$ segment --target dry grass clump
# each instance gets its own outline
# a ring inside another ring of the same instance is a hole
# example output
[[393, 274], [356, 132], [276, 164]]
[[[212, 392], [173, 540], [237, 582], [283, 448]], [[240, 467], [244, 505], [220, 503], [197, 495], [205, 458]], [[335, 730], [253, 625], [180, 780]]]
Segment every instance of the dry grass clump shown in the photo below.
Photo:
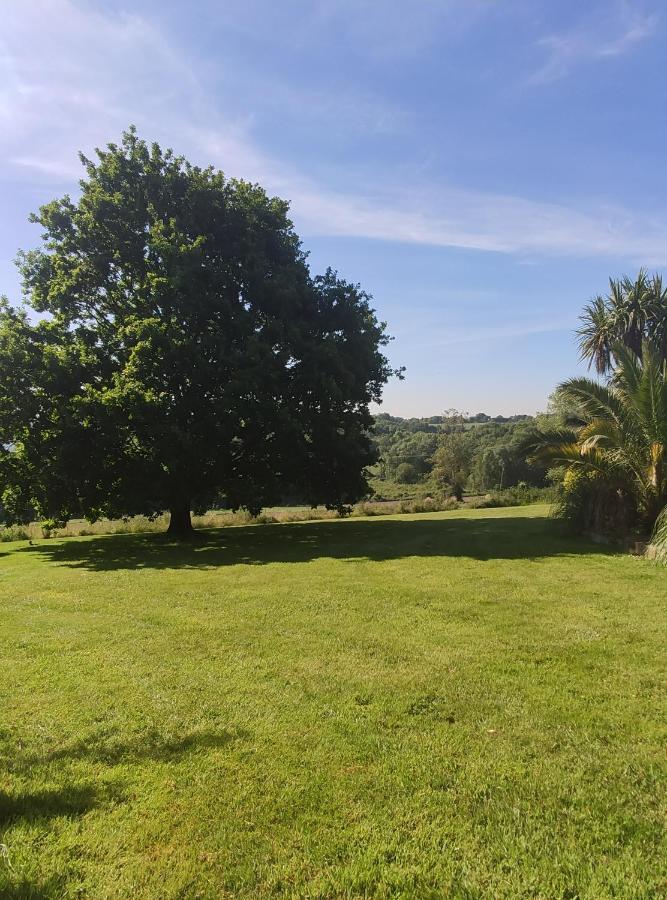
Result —
[[31, 539], [30, 526], [12, 526], [10, 527], [4, 527], [0, 528], [0, 542], [10, 542]]
[[[72, 520], [63, 528], [50, 528], [36, 522], [21, 526], [0, 527], [0, 542], [115, 534], [150, 533], [165, 533], [169, 523], [168, 513], [154, 518], [139, 516], [115, 520], [101, 519], [93, 523], [81, 519]], [[323, 507], [276, 507], [266, 509], [257, 517], [244, 510], [212, 510], [202, 515], [193, 515], [193, 526], [197, 529], [217, 528], [253, 524], [271, 524], [337, 518], [337, 512]]]
[[[155, 518], [140, 516], [115, 520], [101, 519], [93, 523], [83, 520], [72, 520], [63, 528], [49, 528], [37, 522], [22, 526], [0, 527], [0, 542], [100, 535], [108, 534], [165, 533], [170, 520], [166, 513]], [[321, 506], [315, 507], [300, 506], [296, 507], [272, 507], [264, 509], [257, 517], [244, 510], [212, 510], [202, 515], [193, 515], [193, 525], [197, 530], [255, 524], [275, 524], [333, 519], [341, 516], [338, 512]], [[458, 508], [460, 504], [453, 498], [436, 499], [429, 497], [423, 499], [388, 501], [363, 501], [353, 506], [347, 514], [352, 517], [363, 517], [443, 511]]]

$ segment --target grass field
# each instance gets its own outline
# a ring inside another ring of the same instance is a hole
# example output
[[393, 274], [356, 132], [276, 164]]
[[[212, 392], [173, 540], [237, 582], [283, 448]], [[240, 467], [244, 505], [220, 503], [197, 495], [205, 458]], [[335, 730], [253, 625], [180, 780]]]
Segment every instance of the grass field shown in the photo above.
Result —
[[540, 506], [410, 516], [240, 527], [211, 532], [192, 546], [176, 547], [157, 535], [123, 535], [0, 545], [1, 658], [0, 779], [0, 898], [122, 898], [269, 897], [653, 898], [667, 896], [667, 726], [666, 721], [667, 569], [565, 536]]

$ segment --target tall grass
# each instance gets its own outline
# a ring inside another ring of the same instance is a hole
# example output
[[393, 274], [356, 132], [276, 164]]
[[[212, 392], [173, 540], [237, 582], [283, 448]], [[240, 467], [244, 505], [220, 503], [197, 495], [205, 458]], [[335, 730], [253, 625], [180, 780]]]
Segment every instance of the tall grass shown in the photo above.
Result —
[[13, 526], [9, 527], [0, 527], [0, 542], [10, 542], [30, 539], [31, 535], [31, 530], [30, 526]]
[[526, 485], [518, 485], [502, 490], [497, 490], [480, 497], [471, 498], [467, 505], [473, 508], [486, 508], [520, 506], [535, 503], [549, 503], [557, 500], [557, 491], [552, 487], [533, 487]]
[[[382, 501], [368, 500], [354, 505], [347, 514], [352, 517], [363, 517], [445, 511], [465, 507], [477, 508], [521, 505], [532, 502], [545, 502], [545, 493], [538, 490], [526, 492], [510, 490], [469, 499], [460, 504], [452, 497], [428, 497], [409, 500]], [[72, 520], [63, 528], [49, 528], [37, 522], [18, 527], [0, 527], [0, 542], [100, 535], [108, 534], [165, 533], [169, 523], [168, 515], [164, 514], [154, 518], [140, 516], [115, 520], [101, 519], [93, 523], [82, 520]], [[244, 510], [212, 510], [203, 515], [193, 516], [193, 525], [196, 530], [257, 524], [274, 524], [294, 522], [305, 522], [338, 518], [340, 513], [321, 507], [296, 506], [292, 507], [272, 507], [264, 509], [260, 515], [254, 516]]]

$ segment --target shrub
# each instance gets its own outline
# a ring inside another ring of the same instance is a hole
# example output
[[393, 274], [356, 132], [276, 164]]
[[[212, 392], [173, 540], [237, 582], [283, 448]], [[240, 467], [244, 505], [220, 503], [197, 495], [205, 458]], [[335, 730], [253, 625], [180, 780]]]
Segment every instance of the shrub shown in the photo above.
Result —
[[514, 487], [501, 491], [490, 492], [481, 498], [474, 498], [467, 503], [467, 507], [475, 509], [508, 507], [525, 505], [533, 503], [550, 502], [556, 498], [556, 492], [554, 488], [538, 488], [529, 486], [525, 484], [521, 484]]
[[399, 505], [395, 504], [389, 504], [385, 502], [373, 502], [365, 501], [356, 505], [354, 512], [354, 515], [363, 516], [374, 516], [395, 513]]
[[395, 475], [396, 481], [405, 484], [415, 484], [419, 479], [419, 474], [415, 466], [409, 463], [402, 463], [397, 467]]
[[425, 499], [413, 501], [410, 511], [414, 513], [431, 512], [436, 511], [442, 508], [437, 502], [431, 498], [423, 498]]
[[510, 505], [516, 505], [506, 501], [502, 502], [496, 495], [488, 494], [480, 498], [475, 498], [467, 503], [468, 508], [477, 509], [492, 508]]
[[10, 542], [24, 540], [28, 540], [30, 536], [26, 529], [19, 527], [4, 527], [0, 529], [0, 542]]
[[627, 534], [637, 523], [637, 506], [633, 495], [619, 484], [610, 481], [601, 474], [580, 468], [571, 468], [566, 472], [556, 506], [556, 514], [565, 520], [574, 531], [591, 531], [609, 534]]
[[499, 493], [498, 495], [507, 499], [514, 501], [514, 505], [522, 505], [532, 503], [547, 502], [551, 502], [556, 499], [557, 493], [557, 489], [553, 487], [534, 487], [522, 482]]

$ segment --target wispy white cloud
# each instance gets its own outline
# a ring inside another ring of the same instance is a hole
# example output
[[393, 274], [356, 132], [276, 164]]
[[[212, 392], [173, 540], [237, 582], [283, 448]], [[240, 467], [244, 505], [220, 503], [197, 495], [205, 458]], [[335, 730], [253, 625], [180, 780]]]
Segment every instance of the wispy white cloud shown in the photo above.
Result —
[[55, 191], [75, 183], [80, 173], [76, 155], [79, 148], [89, 155], [93, 147], [118, 137], [121, 130], [133, 121], [143, 135], [169, 145], [202, 163], [218, 165], [229, 174], [262, 182], [269, 190], [291, 199], [293, 216], [302, 234], [340, 236], [527, 255], [614, 256], [656, 266], [667, 262], [667, 224], [611, 208], [579, 208], [493, 193], [482, 193], [423, 182], [419, 172], [409, 181], [392, 178], [379, 161], [376, 181], [345, 172], [349, 189], [339, 190], [340, 167], [313, 180], [264, 150], [253, 135], [251, 116], [230, 116], [224, 105], [224, 93], [213, 98], [187, 57], [157, 28], [141, 17], [113, 14], [70, 0], [25, 0], [6, 9], [0, 41], [0, 162], [11, 167], [15, 178], [39, 177]]
[[546, 52], [546, 61], [532, 75], [529, 80], [532, 84], [542, 84], [555, 81], [566, 76], [579, 65], [624, 56], [654, 35], [659, 22], [658, 14], [639, 14], [624, 4], [613, 13], [613, 7], [607, 7], [604, 21], [587, 25], [566, 33], [547, 36], [538, 41], [538, 47]]
[[507, 253], [584, 257], [607, 256], [632, 260], [648, 265], [667, 264], [667, 223], [629, 215], [626, 211], [607, 207], [583, 211], [563, 205], [536, 202], [519, 197], [444, 188], [434, 192], [419, 205], [419, 193], [412, 192], [409, 198], [403, 195], [383, 199], [315, 190], [295, 182], [291, 195], [294, 201], [294, 210], [310, 233], [352, 236], [409, 243]]
[[3, 28], [0, 32], [0, 154], [11, 163], [68, 181], [79, 174], [77, 150], [91, 151], [93, 147], [114, 138], [131, 122], [157, 140], [175, 144], [183, 153], [217, 153], [201, 161], [220, 163], [228, 172], [264, 180], [277, 166], [260, 152], [250, 136], [257, 114], [263, 107], [279, 111], [285, 122], [306, 120], [333, 135], [346, 132], [388, 134], [405, 127], [410, 113], [373, 93], [345, 88], [326, 90], [302, 82], [298, 86], [220, 61], [216, 66], [216, 97], [209, 92], [210, 67], [190, 60], [159, 27], [139, 16], [102, 11], [84, 0], [23, 0], [3, 11]]
[[66, 179], [72, 178], [78, 149], [87, 150], [119, 133], [135, 116], [148, 126], [164, 128], [170, 109], [192, 108], [202, 94], [192, 69], [172, 49], [161, 33], [139, 16], [105, 14], [89, 6], [66, 0], [28, 0], [4, 7], [0, 40], [0, 152], [6, 161]]

